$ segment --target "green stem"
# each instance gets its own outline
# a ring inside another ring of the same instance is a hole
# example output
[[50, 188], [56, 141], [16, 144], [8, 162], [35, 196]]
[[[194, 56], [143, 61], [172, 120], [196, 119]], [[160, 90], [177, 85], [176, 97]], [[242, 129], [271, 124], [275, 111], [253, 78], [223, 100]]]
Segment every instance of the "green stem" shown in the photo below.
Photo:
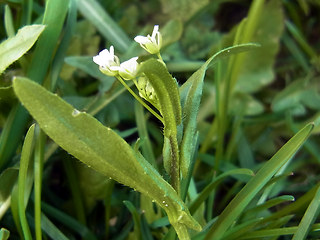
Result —
[[169, 136], [170, 148], [171, 166], [170, 170], [171, 182], [172, 187], [175, 189], [179, 196], [180, 196], [180, 173], [179, 154], [179, 150], [177, 138], [176, 139], [176, 134], [173, 134]]
[[140, 103], [149, 111], [163, 123], [163, 118], [157, 113], [149, 106], [137, 95], [134, 92], [125, 82], [120, 76], [117, 76], [117, 78], [123, 85], [131, 94], [136, 100]]
[[218, 172], [219, 170], [220, 161], [223, 156], [224, 139], [225, 135], [225, 128], [226, 124], [225, 123], [227, 120], [227, 106], [225, 100], [226, 95], [225, 91], [228, 91], [222, 81], [223, 81], [221, 74], [222, 70], [222, 64], [220, 61], [217, 65], [217, 72], [216, 70], [217, 78], [217, 109], [217, 139], [216, 154], [214, 164], [214, 171]]
[[161, 52], [157, 53], [157, 56], [160, 61], [165, 65], [165, 64], [161, 55], [160, 53]]
[[35, 230], [36, 240], [41, 240], [42, 238], [41, 223], [41, 197], [42, 179], [42, 175], [44, 158], [44, 154], [45, 136], [43, 132], [38, 125], [37, 125], [35, 129], [36, 139], [35, 151], [34, 164], [34, 188], [35, 204], [35, 208], [34, 212], [35, 216]]

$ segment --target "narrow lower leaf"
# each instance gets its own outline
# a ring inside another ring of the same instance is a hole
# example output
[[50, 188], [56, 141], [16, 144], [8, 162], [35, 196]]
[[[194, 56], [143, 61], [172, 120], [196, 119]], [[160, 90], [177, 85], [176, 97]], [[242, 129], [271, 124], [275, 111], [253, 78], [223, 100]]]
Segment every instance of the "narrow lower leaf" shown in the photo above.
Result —
[[170, 222], [175, 228], [178, 234], [184, 235], [187, 231], [187, 227], [200, 230], [200, 226], [190, 215], [187, 208], [174, 190], [148, 162], [140, 155], [135, 152], [122, 138], [109, 128], [105, 127], [98, 121], [90, 115], [75, 109], [57, 96], [49, 92], [39, 85], [25, 78], [15, 78], [13, 84], [15, 92], [19, 99], [37, 121], [45, 133], [64, 149], [84, 163], [101, 173], [137, 190], [153, 199], [167, 212]]

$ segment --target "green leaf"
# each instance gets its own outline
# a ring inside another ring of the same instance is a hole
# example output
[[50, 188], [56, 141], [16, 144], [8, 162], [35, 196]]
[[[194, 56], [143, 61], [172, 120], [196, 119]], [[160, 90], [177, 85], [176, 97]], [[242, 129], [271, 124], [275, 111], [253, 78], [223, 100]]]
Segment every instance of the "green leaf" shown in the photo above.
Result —
[[10, 233], [7, 229], [3, 228], [1, 228], [0, 231], [0, 240], [5, 240], [9, 239]]
[[281, 2], [277, 1], [270, 1], [264, 5], [255, 28], [252, 36], [249, 41], [252, 42], [257, 42], [261, 44], [261, 48], [241, 56], [241, 66], [237, 75], [238, 78], [234, 84], [236, 83], [236, 90], [242, 92], [254, 92], [260, 89], [274, 80], [274, 76], [273, 67], [276, 55], [279, 49], [279, 43], [280, 37], [284, 28], [283, 12], [281, 6]]
[[69, 57], [65, 58], [65, 62], [70, 65], [79, 69], [85, 72], [91, 76], [97, 79], [98, 79], [104, 83], [104, 91], [108, 91], [111, 87], [115, 80], [115, 78], [110, 77], [103, 74], [101, 72], [95, 63], [93, 62], [92, 57], [76, 56], [72, 57]]
[[255, 227], [260, 223], [262, 218], [257, 218], [257, 217], [253, 219], [245, 222], [236, 226], [228, 231], [223, 238], [223, 240], [230, 240], [239, 239], [239, 236], [242, 236], [249, 232], [249, 231]]
[[79, 162], [74, 162], [71, 166], [75, 169], [77, 178], [76, 180], [80, 186], [80, 187], [82, 194], [80, 194], [83, 198], [87, 211], [90, 212], [96, 204], [98, 200], [102, 200], [105, 199], [110, 183], [113, 180], [106, 179], [106, 177], [90, 168], [87, 167]]
[[287, 201], [292, 201], [292, 203], [295, 199], [293, 196], [289, 195], [283, 195], [285, 196], [280, 196], [269, 200], [262, 204], [256, 206], [250, 209], [246, 210], [246, 212], [245, 214], [253, 217], [254, 218], [255, 218], [262, 212], [267, 209], [275, 206]]
[[309, 232], [312, 225], [317, 218], [319, 214], [320, 208], [320, 187], [318, 187], [314, 197], [306, 211], [299, 225], [297, 230], [294, 235], [292, 239], [295, 240], [301, 240], [306, 239], [307, 235]]
[[[298, 227], [288, 227], [284, 228], [277, 228], [265, 230], [261, 230], [252, 232], [251, 231], [249, 236], [249, 234], [245, 236], [240, 238], [241, 239], [257, 239], [264, 238], [277, 237], [287, 235], [292, 235], [297, 231]], [[320, 224], [315, 224], [311, 226], [311, 230], [314, 231], [320, 231]]]
[[79, 0], [78, 7], [83, 16], [89, 20], [100, 32], [101, 34], [113, 44], [118, 51], [123, 52], [127, 51], [131, 42], [128, 37], [113, 19], [109, 15], [103, 8], [98, 1], [94, 0]]
[[141, 227], [141, 220], [140, 215], [139, 215], [137, 210], [133, 204], [129, 201], [123, 201], [123, 202], [128, 209], [132, 215], [134, 223], [134, 228], [133, 237], [134, 235], [133, 239], [137, 239], [137, 240], [142, 238]]
[[170, 20], [161, 30], [161, 34], [163, 39], [162, 45], [162, 49], [163, 48], [179, 40], [183, 32], [183, 26], [182, 22], [176, 19], [172, 19], [174, 20]]
[[[80, 235], [84, 240], [95, 240], [97, 239], [95, 235], [87, 228], [87, 226], [80, 223], [76, 220], [70, 216], [63, 212], [43, 202], [42, 203], [42, 210], [50, 217], [61, 223], [71, 229], [76, 233]], [[48, 233], [49, 236], [52, 236], [49, 234], [57, 234], [57, 236], [61, 235], [62, 234], [56, 233], [55, 233], [58, 229], [52, 224], [46, 216], [42, 214], [41, 216], [41, 220], [42, 220], [44, 226], [42, 226], [43, 230]], [[61, 239], [64, 239], [62, 235]]]
[[189, 19], [198, 11], [209, 3], [209, 1], [207, 0], [200, 0], [196, 1], [190, 0], [177, 0], [173, 1], [169, 0], [161, 0], [162, 7], [164, 14], [165, 14], [169, 15], [168, 19], [173, 18], [177, 18], [183, 21], [187, 21]]
[[53, 239], [58, 240], [66, 240], [70, 239], [66, 237], [51, 221], [43, 214], [41, 216], [41, 226], [43, 230], [47, 235]]
[[28, 173], [29, 163], [31, 160], [31, 156], [33, 151], [34, 139], [34, 131], [35, 125], [32, 125], [29, 129], [26, 135], [22, 150], [20, 162], [18, 182], [18, 208], [19, 216], [23, 233], [24, 237], [24, 239], [32, 239], [30, 230], [28, 224], [25, 211], [26, 207], [26, 203], [25, 198], [29, 195], [27, 190], [26, 189], [28, 185]]
[[181, 168], [183, 176], [186, 176], [188, 171], [191, 159], [191, 155], [194, 150], [195, 144], [195, 135], [197, 123], [197, 117], [201, 100], [202, 94], [203, 82], [207, 68], [214, 65], [216, 63], [222, 58], [235, 54], [251, 50], [258, 47], [259, 45], [251, 43], [233, 46], [225, 49], [218, 52], [208, 59], [205, 64], [190, 77], [180, 88], [180, 92], [181, 100], [183, 108], [183, 117], [184, 115], [183, 125], [184, 129], [182, 142], [181, 145]]
[[247, 169], [234, 169], [236, 170], [231, 170], [227, 172], [220, 175], [216, 178], [208, 185], [205, 187], [197, 197], [196, 199], [192, 201], [189, 207], [190, 213], [193, 214], [204, 201], [208, 198], [211, 193], [226, 177], [240, 174], [245, 175], [253, 176], [254, 174], [251, 170]]
[[21, 28], [15, 36], [10, 38], [6, 40], [0, 44], [0, 74], [10, 65], [17, 60], [31, 48], [34, 44], [44, 29], [46, 27], [43, 25], [31, 25]]
[[306, 140], [311, 132], [313, 128], [313, 124], [308, 124], [286, 143], [257, 173], [233, 199], [224, 210], [210, 229], [205, 239], [221, 239], [226, 231], [234, 222], [239, 216], [245, 208], [254, 197], [273, 176], [288, 160], [292, 158]]
[[93, 169], [123, 184], [131, 187], [155, 200], [167, 213], [171, 223], [179, 234], [187, 234], [187, 227], [199, 230], [201, 229], [200, 225], [192, 218], [185, 205], [174, 190], [148, 162], [143, 158], [141, 154], [137, 154], [122, 138], [109, 128], [105, 127], [98, 121], [88, 114], [77, 110], [57, 96], [49, 92], [39, 85], [25, 78], [14, 78], [13, 85], [15, 92], [19, 99], [37, 121], [45, 133], [59, 145], [68, 152]]

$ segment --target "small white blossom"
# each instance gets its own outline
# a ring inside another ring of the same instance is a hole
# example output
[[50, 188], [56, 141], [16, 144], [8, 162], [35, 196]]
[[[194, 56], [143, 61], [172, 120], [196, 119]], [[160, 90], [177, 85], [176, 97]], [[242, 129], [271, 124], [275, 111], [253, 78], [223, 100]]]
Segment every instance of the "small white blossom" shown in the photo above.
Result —
[[140, 44], [140, 46], [150, 53], [152, 54], [156, 54], [159, 53], [162, 45], [162, 36], [160, 32], [159, 31], [159, 26], [157, 25], [155, 25], [151, 37], [149, 34], [145, 37], [146, 36], [136, 36], [134, 39], [136, 42]]
[[114, 54], [114, 48], [115, 47], [111, 46], [109, 51], [106, 49], [105, 49], [99, 53], [99, 55], [93, 57], [93, 61], [100, 66], [99, 67], [99, 68], [101, 72], [109, 76], [114, 76], [118, 74], [118, 70], [113, 68], [119, 66], [120, 64], [119, 58], [115, 55]]
[[112, 70], [118, 70], [119, 74], [122, 78], [126, 80], [130, 80], [135, 78], [138, 70], [138, 65], [139, 65], [137, 61], [138, 57], [134, 57], [120, 64], [120, 66], [111, 67]]

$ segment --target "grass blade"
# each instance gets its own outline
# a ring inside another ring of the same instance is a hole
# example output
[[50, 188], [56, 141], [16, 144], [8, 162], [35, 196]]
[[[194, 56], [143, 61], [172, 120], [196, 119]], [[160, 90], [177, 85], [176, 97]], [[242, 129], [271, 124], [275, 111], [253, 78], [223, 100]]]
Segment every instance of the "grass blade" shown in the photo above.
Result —
[[141, 220], [137, 210], [133, 204], [129, 201], [122, 201], [129, 210], [132, 215], [134, 223], [134, 227], [133, 238], [137, 239], [141, 239], [143, 236], [141, 232]]
[[314, 197], [304, 215], [299, 225], [297, 230], [294, 235], [292, 239], [295, 240], [301, 240], [306, 239], [308, 233], [312, 225], [318, 216], [320, 209], [320, 188], [319, 186]]
[[35, 125], [32, 125], [29, 129], [26, 135], [22, 150], [20, 162], [19, 174], [18, 181], [18, 208], [19, 216], [23, 233], [24, 237], [24, 239], [31, 240], [32, 238], [30, 230], [27, 221], [25, 210], [26, 206], [25, 197], [26, 192], [25, 189], [27, 185], [27, 179], [29, 163], [30, 161], [33, 148], [34, 136], [34, 131]]
[[39, 126], [37, 125], [35, 129], [35, 143], [34, 164], [34, 200], [35, 204], [34, 208], [35, 230], [36, 240], [41, 240], [42, 238], [41, 225], [41, 200], [42, 178], [43, 168], [45, 141], [46, 139], [44, 133], [41, 131]]
[[206, 236], [205, 240], [213, 239], [217, 240], [222, 238], [224, 233], [239, 216], [245, 208], [254, 197], [272, 177], [289, 159], [291, 159], [301, 146], [306, 140], [311, 132], [313, 128], [313, 124], [308, 124], [286, 143], [265, 165], [257, 172], [256, 176], [251, 179], [245, 186], [228, 205], [221, 214], [218, 219], [211, 228]]
[[130, 45], [130, 41], [128, 37], [117, 24], [108, 14], [98, 2], [94, 0], [79, 0], [78, 7], [83, 16], [87, 18], [100, 32], [100, 33], [114, 45], [116, 49], [123, 53], [126, 52]]
[[208, 197], [211, 193], [226, 177], [235, 175], [240, 174], [253, 176], [254, 174], [251, 170], [247, 169], [234, 169], [236, 170], [231, 170], [227, 172], [222, 174], [213, 180], [210, 184], [206, 186], [194, 201], [193, 200], [189, 207], [190, 213], [193, 214], [198, 208]]

